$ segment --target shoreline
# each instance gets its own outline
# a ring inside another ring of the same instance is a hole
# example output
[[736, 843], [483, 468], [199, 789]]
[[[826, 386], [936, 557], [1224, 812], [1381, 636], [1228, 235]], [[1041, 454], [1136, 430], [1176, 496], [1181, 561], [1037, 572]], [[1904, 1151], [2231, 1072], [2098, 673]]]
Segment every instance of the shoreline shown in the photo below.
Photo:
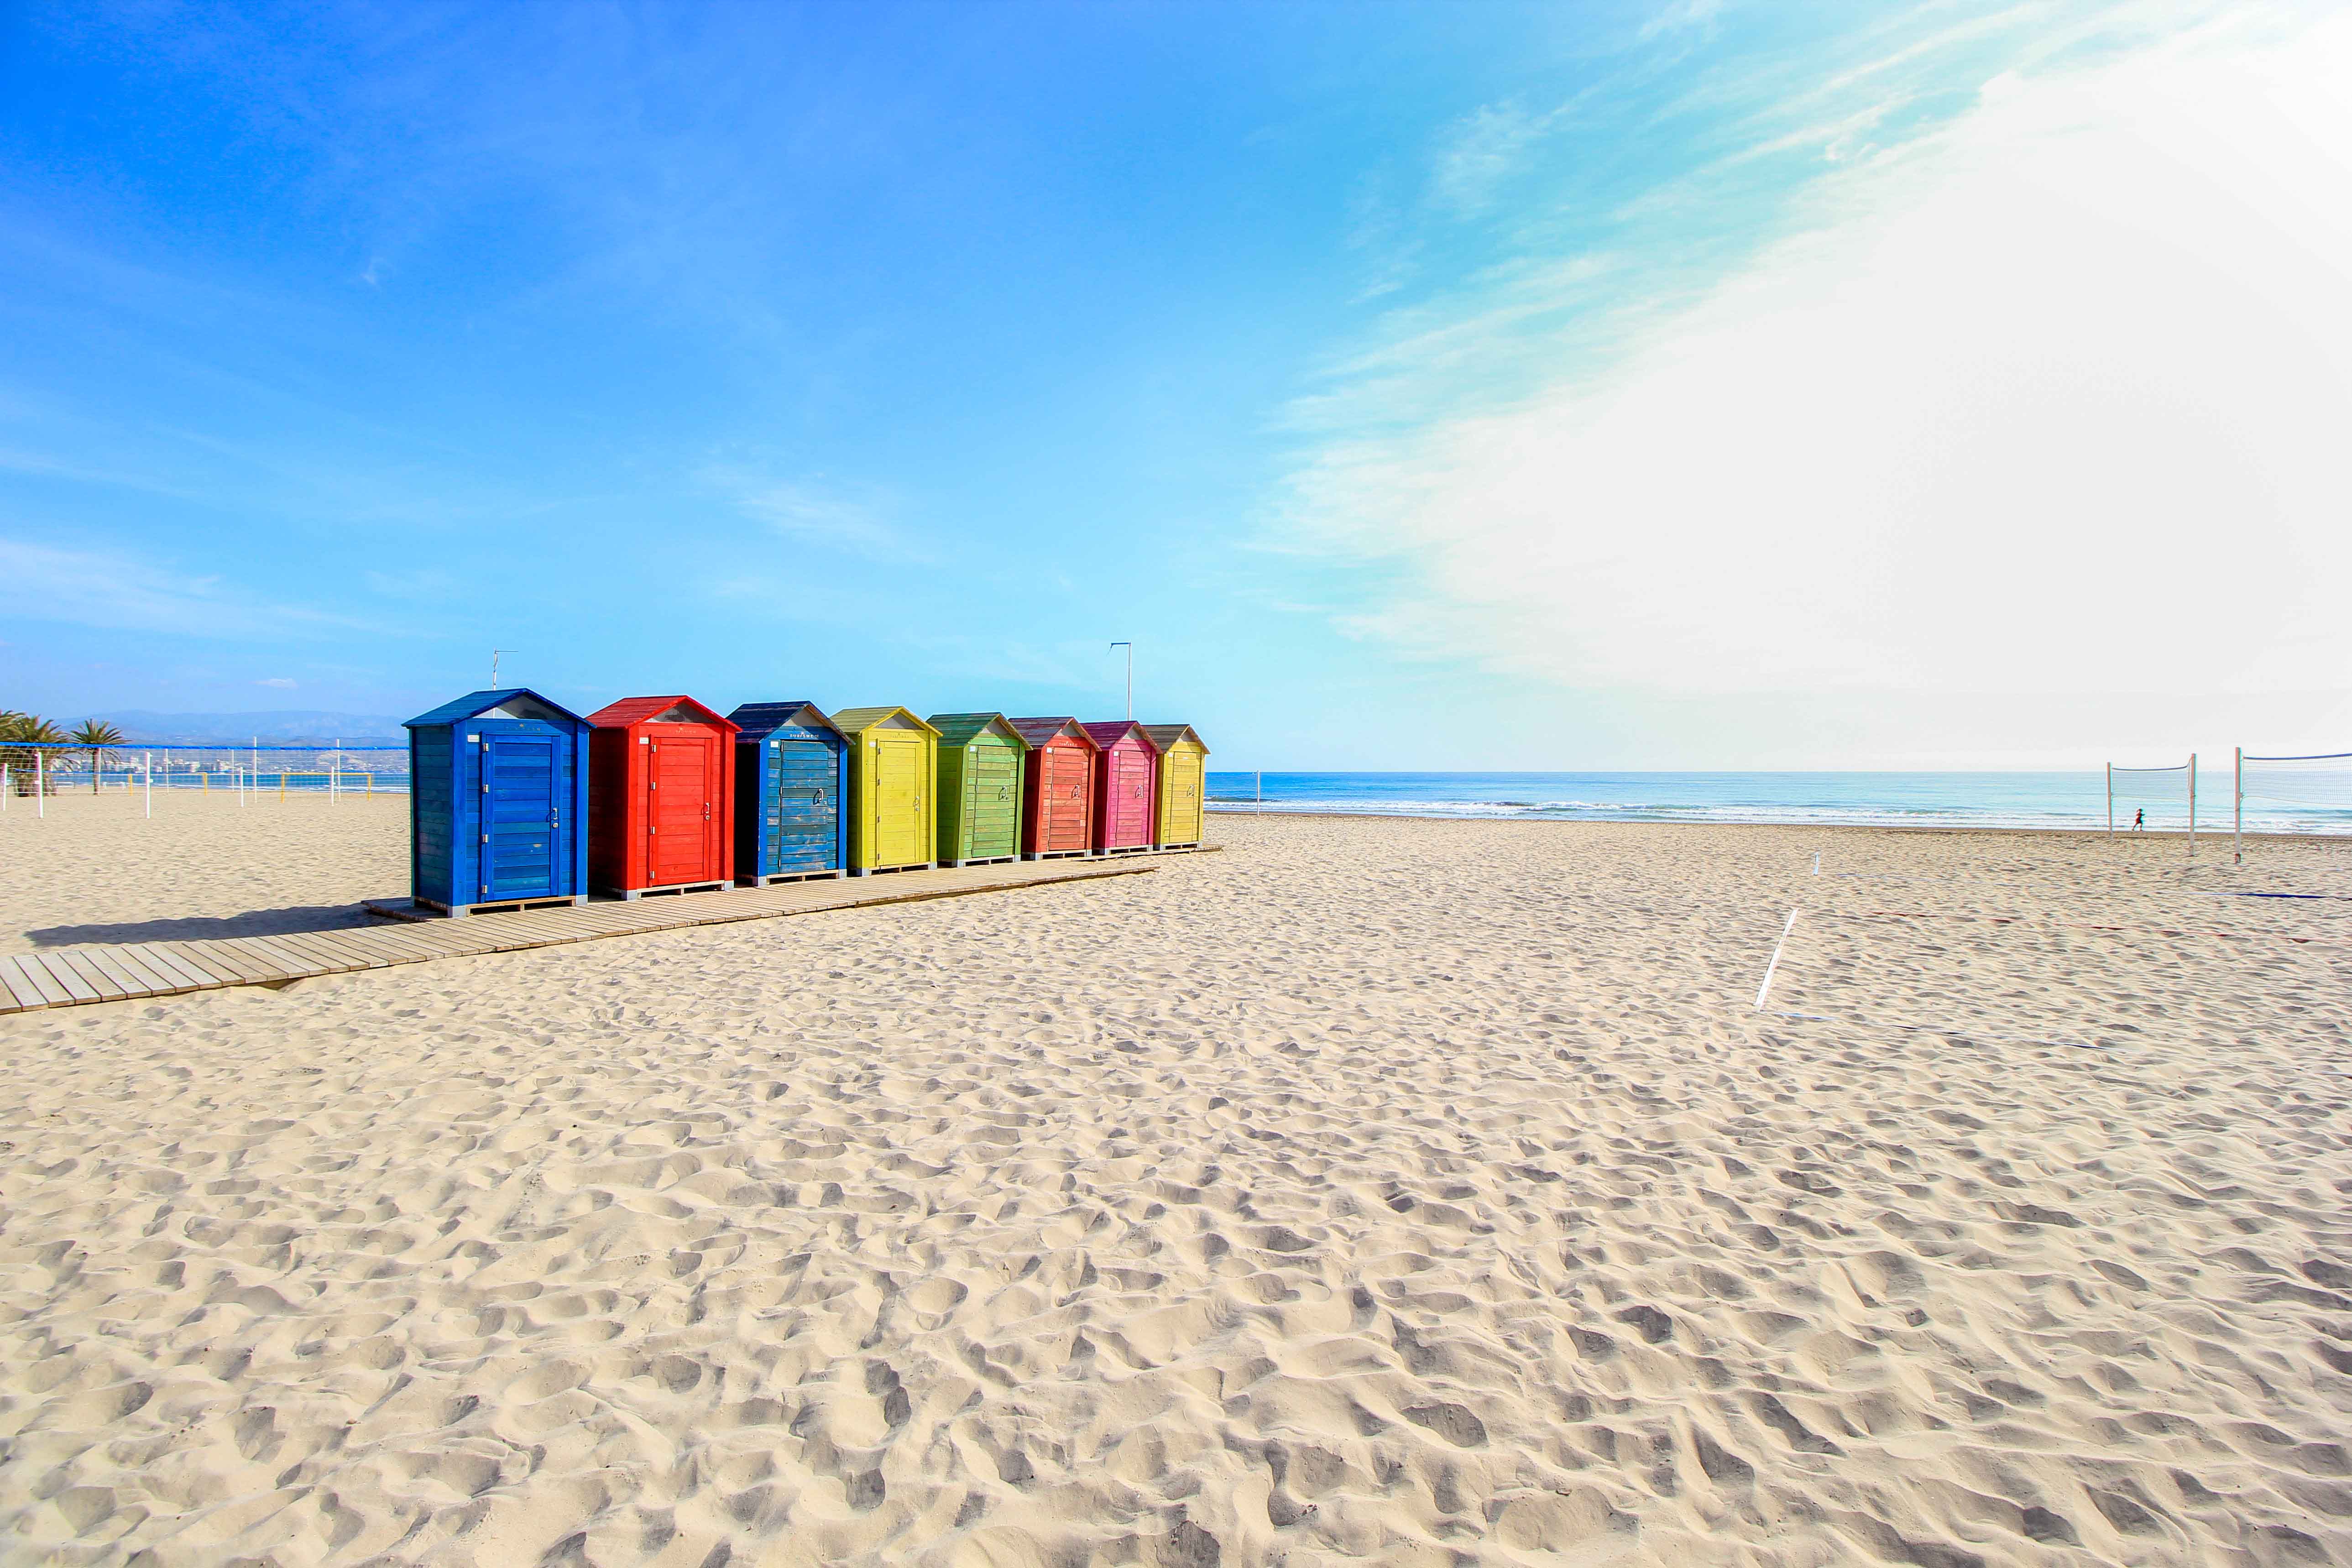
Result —
[[[1479, 824], [1534, 824], [1588, 826], [1649, 826], [1689, 829], [1734, 828], [1773, 828], [1798, 831], [1878, 832], [1905, 834], [1949, 833], [2031, 836], [2038, 839], [2069, 837], [2080, 839], [2187, 838], [2185, 829], [2167, 828], [2110, 834], [2101, 828], [1948, 824], [1901, 824], [1843, 822], [1794, 822], [1723, 818], [1686, 820], [1652, 816], [1581, 816], [1482, 815], [1286, 807], [1265, 812], [1211, 802], [1204, 807], [1210, 816], [1242, 817], [1271, 816], [1345, 820], [1365, 819]], [[2352, 830], [2340, 834], [2247, 830], [2242, 837], [2273, 844], [2352, 845]], [[2224, 840], [2231, 837], [2229, 829], [2199, 829], [2200, 839]]]

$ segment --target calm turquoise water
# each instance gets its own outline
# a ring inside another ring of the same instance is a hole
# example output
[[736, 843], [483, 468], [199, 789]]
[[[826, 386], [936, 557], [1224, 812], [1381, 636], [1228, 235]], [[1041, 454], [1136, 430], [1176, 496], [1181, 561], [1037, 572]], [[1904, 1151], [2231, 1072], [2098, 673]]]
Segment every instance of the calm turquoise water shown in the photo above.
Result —
[[[1267, 773], [1263, 775], [1264, 809], [1426, 816], [2074, 829], [2105, 827], [2107, 801], [2103, 773]], [[2247, 800], [2246, 831], [2352, 833], [2352, 801], [2336, 804], [2331, 788], [2309, 804]], [[2149, 827], [2178, 831], [2189, 816], [2185, 781], [2178, 774], [2126, 783], [2116, 794], [2116, 826], [2128, 826], [2134, 809], [2145, 808]], [[2226, 768], [2199, 775], [2199, 831], [2230, 831], [2232, 782]], [[1255, 811], [1262, 775], [1213, 771], [1208, 777], [1211, 810]]]

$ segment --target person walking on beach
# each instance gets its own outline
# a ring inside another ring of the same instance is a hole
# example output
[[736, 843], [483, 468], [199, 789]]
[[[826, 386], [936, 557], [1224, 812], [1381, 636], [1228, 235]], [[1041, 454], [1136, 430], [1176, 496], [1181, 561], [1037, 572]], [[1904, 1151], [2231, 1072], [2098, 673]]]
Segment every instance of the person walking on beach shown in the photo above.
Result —
[[2144, 830], [2145, 808], [2140, 808], [2136, 811], [2132, 830], [2137, 832]]

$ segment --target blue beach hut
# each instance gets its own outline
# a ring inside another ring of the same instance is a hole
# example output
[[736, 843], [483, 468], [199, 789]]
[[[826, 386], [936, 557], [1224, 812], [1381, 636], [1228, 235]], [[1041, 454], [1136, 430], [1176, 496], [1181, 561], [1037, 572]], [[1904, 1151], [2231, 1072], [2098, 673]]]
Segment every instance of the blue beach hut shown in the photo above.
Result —
[[745, 702], [728, 716], [740, 728], [735, 745], [735, 873], [738, 885], [756, 887], [774, 882], [845, 875], [847, 816], [843, 807], [848, 786], [848, 741], [824, 712], [809, 701]]
[[553, 902], [585, 903], [587, 887], [588, 742], [591, 728], [583, 719], [527, 688], [475, 691], [405, 721], [410, 739], [413, 902], [459, 917], [481, 910]]

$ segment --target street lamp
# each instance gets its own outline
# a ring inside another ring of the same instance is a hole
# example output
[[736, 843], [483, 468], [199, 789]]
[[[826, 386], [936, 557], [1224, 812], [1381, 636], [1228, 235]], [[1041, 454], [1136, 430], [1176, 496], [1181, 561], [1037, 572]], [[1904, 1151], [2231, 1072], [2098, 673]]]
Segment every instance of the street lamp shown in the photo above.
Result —
[[1133, 715], [1132, 698], [1133, 642], [1111, 642], [1108, 647], [1114, 650], [1123, 647], [1128, 650], [1126, 668], [1126, 717], [1131, 721]]

